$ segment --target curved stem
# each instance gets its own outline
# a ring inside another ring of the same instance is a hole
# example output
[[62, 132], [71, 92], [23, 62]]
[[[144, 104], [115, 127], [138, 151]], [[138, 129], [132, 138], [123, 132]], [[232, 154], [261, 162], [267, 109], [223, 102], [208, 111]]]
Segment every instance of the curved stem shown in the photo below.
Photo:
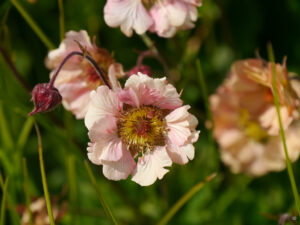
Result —
[[83, 57], [86, 58], [96, 71], [100, 78], [102, 82], [110, 88], [111, 88], [111, 86], [107, 80], [104, 75], [104, 73], [99, 67], [95, 61], [91, 56], [87, 55], [82, 52], [76, 51], [72, 51], [74, 52], [69, 53], [63, 60], [59, 66], [55, 73], [52, 77], [49, 83], [49, 88], [52, 88], [54, 84], [54, 82], [60, 71], [64, 65], [69, 59], [75, 55], [78, 55]]

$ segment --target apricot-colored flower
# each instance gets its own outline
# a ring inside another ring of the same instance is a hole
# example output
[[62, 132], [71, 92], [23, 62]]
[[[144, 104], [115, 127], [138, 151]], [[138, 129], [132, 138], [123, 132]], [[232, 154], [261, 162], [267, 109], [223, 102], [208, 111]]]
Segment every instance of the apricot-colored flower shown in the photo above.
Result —
[[[90, 100], [89, 96], [91, 91], [96, 89], [100, 85], [102, 85], [101, 80], [92, 66], [87, 60], [80, 56], [74, 56], [68, 60], [68, 61], [61, 70], [59, 75], [55, 81], [54, 85], [59, 91], [62, 97], [64, 107], [69, 110], [75, 115], [77, 119], [81, 119], [85, 116]], [[115, 85], [114, 80], [115, 79], [124, 75], [122, 65], [118, 64], [108, 52], [106, 49], [97, 47], [95, 43], [92, 44], [86, 31], [82, 30], [78, 32], [72, 31], [66, 32], [66, 38], [63, 40], [58, 49], [50, 51], [46, 60], [46, 66], [52, 70], [50, 76], [52, 76], [57, 68], [65, 57], [70, 53], [74, 51], [81, 51], [79, 44], [86, 50], [97, 63], [97, 64], [102, 70], [107, 79], [111, 82], [111, 85]]]
[[172, 162], [183, 164], [194, 158], [194, 148], [193, 143], [197, 141], [199, 132], [195, 130], [197, 123], [197, 119], [187, 111], [191, 106], [182, 106], [182, 102], [179, 95], [174, 87], [166, 82], [166, 78], [158, 79], [153, 79], [146, 75], [140, 73], [137, 75], [132, 75], [127, 81], [124, 88], [117, 91], [112, 91], [106, 86], [100, 86], [97, 90], [91, 93], [91, 103], [85, 118], [85, 123], [89, 131], [89, 136], [91, 141], [88, 148], [88, 157], [94, 164], [103, 165], [103, 173], [109, 179], [116, 180], [125, 179], [132, 173], [132, 180], [144, 186], [153, 184], [157, 178], [160, 179], [169, 171], [165, 168], [171, 166]]
[[[228, 77], [218, 89], [216, 93], [210, 97], [211, 109], [213, 114], [214, 130], [214, 135], [220, 147], [221, 155], [223, 162], [229, 166], [234, 173], [243, 172], [257, 176], [262, 175], [270, 171], [278, 171], [285, 168], [285, 158], [281, 138], [279, 135], [279, 125], [273, 98], [272, 78], [271, 65], [263, 60], [257, 59], [249, 59], [234, 63]], [[300, 143], [296, 137], [300, 134], [299, 105], [299, 97], [296, 93], [290, 80], [284, 63], [283, 65], [276, 64], [276, 86], [279, 92], [280, 112], [283, 124], [286, 134], [286, 139], [290, 158], [293, 162], [299, 157], [300, 149]]]
[[193, 24], [197, 19], [197, 7], [202, 5], [200, 0], [107, 0], [104, 10], [104, 18], [107, 24], [112, 27], [116, 27], [120, 26], [123, 33], [128, 36], [131, 36], [134, 29], [139, 34], [143, 34], [148, 30], [155, 32], [162, 37], [171, 37], [175, 34], [177, 30], [184, 29], [189, 29], [195, 26]]

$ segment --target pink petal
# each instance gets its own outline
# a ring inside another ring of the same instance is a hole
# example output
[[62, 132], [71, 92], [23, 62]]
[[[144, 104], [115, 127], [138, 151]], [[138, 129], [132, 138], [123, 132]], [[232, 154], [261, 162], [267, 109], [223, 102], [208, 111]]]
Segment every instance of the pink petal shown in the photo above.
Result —
[[[272, 106], [263, 113], [259, 118], [260, 123], [262, 127], [268, 129], [268, 134], [271, 135], [278, 135], [279, 133], [279, 123], [277, 114], [275, 106]], [[289, 126], [293, 120], [293, 115], [289, 115], [289, 112], [287, 107], [282, 107], [284, 106], [280, 107], [280, 113], [282, 121], [283, 128], [286, 130]]]
[[167, 151], [172, 161], [179, 164], [186, 164], [188, 161], [193, 159], [194, 157], [195, 152], [194, 147], [192, 144], [188, 144], [180, 147], [176, 145], [168, 145], [167, 147]]
[[172, 166], [172, 162], [169, 156], [166, 151], [166, 147], [158, 147], [151, 152], [151, 151], [148, 152], [143, 156], [138, 159], [138, 163], [136, 168], [134, 172], [133, 173], [132, 180], [141, 185], [142, 186], [147, 186], [152, 184], [156, 181], [157, 177], [158, 179], [162, 179], [164, 175], [169, 171], [163, 167], [165, 167]]
[[189, 138], [192, 134], [190, 124], [188, 119], [190, 114], [189, 114], [187, 110], [191, 107], [189, 106], [183, 106], [173, 111], [168, 115], [166, 117], [168, 133], [168, 137], [172, 143], [179, 146], [184, 145]]
[[135, 0], [108, 0], [104, 8], [104, 17], [105, 21], [108, 25], [112, 27], [116, 27], [120, 26], [123, 33], [128, 36], [132, 36], [132, 28], [139, 34], [145, 33], [147, 29], [151, 26], [152, 20], [148, 13], [144, 7], [141, 1]]
[[156, 106], [160, 108], [169, 109], [174, 109], [180, 107], [182, 104], [180, 97], [175, 88], [175, 87], [168, 83], [167, 85], [166, 78], [154, 79], [142, 73], [138, 73], [138, 75], [131, 75], [128, 79], [125, 84], [125, 89], [132, 88], [138, 97], [141, 104], [151, 104]]
[[85, 124], [88, 129], [90, 129], [93, 125], [96, 122], [100, 119], [106, 116], [111, 115], [109, 116], [114, 116], [118, 115], [122, 108], [122, 105], [118, 98], [117, 94], [111, 90], [106, 86], [101, 86], [99, 87], [98, 87], [97, 91], [92, 91], [90, 95], [91, 97], [91, 102], [88, 109], [87, 113], [85, 117]]
[[127, 178], [129, 174], [131, 174], [134, 169], [136, 165], [136, 164], [131, 155], [129, 151], [124, 148], [122, 150], [122, 158], [115, 162], [105, 162], [103, 166], [103, 174], [109, 179], [113, 180], [117, 180], [126, 179]]
[[94, 161], [101, 163], [105, 161], [118, 161], [122, 156], [122, 143], [120, 138], [118, 137], [116, 119], [110, 116], [107, 116], [94, 123], [88, 134], [91, 141], [95, 143], [92, 149], [88, 148], [89, 154], [94, 154], [95, 156], [93, 157]]

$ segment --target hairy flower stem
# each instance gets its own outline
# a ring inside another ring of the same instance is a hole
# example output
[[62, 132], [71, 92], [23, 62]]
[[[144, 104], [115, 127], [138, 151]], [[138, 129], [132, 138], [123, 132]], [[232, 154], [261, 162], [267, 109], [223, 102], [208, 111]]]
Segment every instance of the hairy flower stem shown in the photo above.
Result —
[[280, 129], [280, 137], [281, 135], [286, 161], [287, 169], [292, 189], [295, 200], [296, 210], [297, 208], [298, 215], [300, 215], [300, 207], [299, 196], [295, 179], [290, 159], [288, 153], [284, 129], [283, 128], [282, 121], [280, 113], [280, 109], [278, 97], [278, 92], [276, 84], [276, 76], [275, 59], [273, 49], [271, 44], [267, 44], [269, 45], [267, 46], [268, 50], [269, 60], [271, 61], [272, 77], [272, 85], [275, 105]]
[[105, 79], [104, 73], [99, 67], [95, 61], [92, 57], [88, 55], [83, 52], [76, 51], [72, 51], [74, 52], [69, 53], [63, 60], [59, 66], [55, 73], [52, 77], [49, 83], [49, 88], [52, 88], [54, 84], [54, 82], [60, 71], [64, 65], [69, 59], [75, 55], [78, 55], [83, 57], [89, 61], [89, 62], [93, 67], [99, 76], [102, 82], [110, 88], [111, 88], [111, 86], [106, 78]]

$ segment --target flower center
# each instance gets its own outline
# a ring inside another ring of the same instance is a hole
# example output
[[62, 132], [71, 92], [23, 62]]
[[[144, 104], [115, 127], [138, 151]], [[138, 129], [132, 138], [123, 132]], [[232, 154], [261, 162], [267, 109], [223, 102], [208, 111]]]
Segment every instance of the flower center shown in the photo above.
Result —
[[165, 144], [166, 128], [165, 130], [166, 125], [165, 116], [167, 113], [166, 111], [153, 106], [141, 106], [140, 108], [136, 108], [126, 105], [124, 107], [124, 111], [120, 117], [117, 122], [118, 130], [118, 134], [121, 139], [123, 144], [126, 144], [128, 149], [134, 157], [137, 154], [141, 153], [141, 154], [148, 150], [153, 150], [155, 146], [164, 146]]

